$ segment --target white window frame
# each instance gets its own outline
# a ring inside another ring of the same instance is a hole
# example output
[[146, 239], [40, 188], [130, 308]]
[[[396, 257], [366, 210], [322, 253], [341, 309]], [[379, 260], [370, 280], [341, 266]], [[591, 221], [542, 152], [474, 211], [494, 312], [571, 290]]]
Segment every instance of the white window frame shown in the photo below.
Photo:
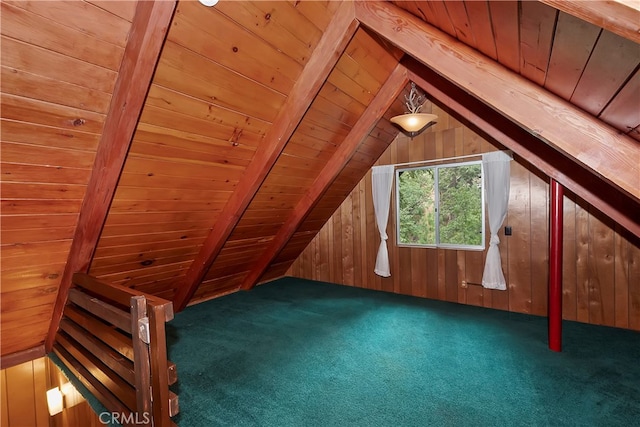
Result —
[[[484, 168], [482, 160], [475, 161], [467, 161], [440, 163], [441, 164], [396, 168], [395, 185], [395, 211], [396, 233], [396, 242], [398, 247], [437, 248], [460, 250], [481, 251], [485, 250], [486, 246], [486, 235], [485, 224], [486, 220], [485, 207], [485, 191]], [[482, 237], [480, 245], [466, 245], [439, 243], [440, 239], [439, 222], [439, 169], [442, 168], [464, 166], [473, 164], [480, 165], [481, 171], [481, 187]], [[400, 173], [407, 171], [416, 170], [419, 169], [435, 169], [434, 184], [434, 191], [436, 215], [435, 222], [435, 244], [400, 243]]]

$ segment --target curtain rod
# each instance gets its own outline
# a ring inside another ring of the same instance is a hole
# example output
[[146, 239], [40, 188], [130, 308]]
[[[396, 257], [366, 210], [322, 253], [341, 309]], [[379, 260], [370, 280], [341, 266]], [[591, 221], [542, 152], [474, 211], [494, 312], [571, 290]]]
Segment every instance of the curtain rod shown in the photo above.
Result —
[[405, 163], [392, 164], [392, 166], [398, 167], [399, 166], [408, 166], [418, 164], [426, 164], [440, 162], [453, 160], [464, 159], [474, 157], [482, 157], [483, 153], [467, 155], [462, 156], [458, 156], [445, 158], [429, 160], [409, 162]]

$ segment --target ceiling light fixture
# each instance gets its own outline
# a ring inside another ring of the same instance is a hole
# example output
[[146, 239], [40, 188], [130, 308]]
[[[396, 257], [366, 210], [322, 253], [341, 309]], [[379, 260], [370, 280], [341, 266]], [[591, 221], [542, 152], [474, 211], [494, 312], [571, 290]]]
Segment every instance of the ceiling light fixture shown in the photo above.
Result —
[[399, 126], [406, 135], [412, 138], [418, 135], [428, 128], [436, 124], [438, 118], [435, 114], [419, 113], [425, 101], [424, 95], [419, 94], [414, 82], [411, 82], [411, 89], [408, 97], [405, 94], [405, 104], [407, 109], [406, 113], [401, 115], [392, 117], [390, 121]]
[[218, 0], [199, 0], [199, 2], [205, 6], [210, 7], [215, 6], [218, 2]]

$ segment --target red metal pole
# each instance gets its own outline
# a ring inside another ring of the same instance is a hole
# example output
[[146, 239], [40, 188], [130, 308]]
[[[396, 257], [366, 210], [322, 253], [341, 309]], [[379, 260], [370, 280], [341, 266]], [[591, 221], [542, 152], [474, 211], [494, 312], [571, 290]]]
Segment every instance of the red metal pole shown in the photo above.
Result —
[[550, 216], [550, 245], [549, 276], [548, 303], [548, 336], [549, 348], [554, 351], [560, 352], [562, 344], [562, 268], [563, 246], [563, 186], [552, 178], [550, 183], [551, 191]]

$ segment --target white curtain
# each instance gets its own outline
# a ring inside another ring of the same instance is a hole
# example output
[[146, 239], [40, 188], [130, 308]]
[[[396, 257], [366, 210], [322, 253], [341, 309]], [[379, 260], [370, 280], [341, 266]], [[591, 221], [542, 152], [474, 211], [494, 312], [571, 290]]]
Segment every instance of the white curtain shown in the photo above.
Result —
[[377, 166], [372, 168], [372, 187], [374, 210], [376, 219], [376, 223], [380, 234], [381, 241], [377, 256], [374, 272], [379, 276], [386, 277], [390, 276], [390, 269], [388, 251], [386, 242], [388, 238], [386, 231], [388, 221], [390, 205], [391, 192], [395, 168], [392, 164], [391, 165]]
[[493, 289], [506, 290], [506, 283], [501, 266], [501, 262], [498, 233], [506, 217], [509, 199], [510, 181], [510, 163], [513, 154], [509, 151], [497, 151], [483, 154], [483, 162], [485, 182], [486, 198], [488, 210], [490, 233], [490, 243], [486, 258], [482, 281], [483, 287]]

